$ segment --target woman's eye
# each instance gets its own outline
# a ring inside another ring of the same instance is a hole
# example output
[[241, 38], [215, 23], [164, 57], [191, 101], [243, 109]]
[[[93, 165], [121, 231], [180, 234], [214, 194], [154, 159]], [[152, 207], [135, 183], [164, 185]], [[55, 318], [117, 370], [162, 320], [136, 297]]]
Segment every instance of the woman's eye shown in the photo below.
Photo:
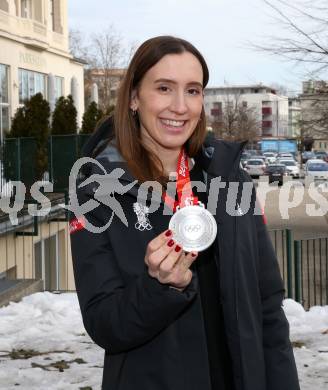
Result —
[[162, 92], [168, 92], [169, 90], [170, 89], [166, 86], [159, 86], [158, 89]]
[[194, 95], [199, 95], [201, 93], [199, 89], [195, 88], [190, 88], [188, 91], [189, 94]]

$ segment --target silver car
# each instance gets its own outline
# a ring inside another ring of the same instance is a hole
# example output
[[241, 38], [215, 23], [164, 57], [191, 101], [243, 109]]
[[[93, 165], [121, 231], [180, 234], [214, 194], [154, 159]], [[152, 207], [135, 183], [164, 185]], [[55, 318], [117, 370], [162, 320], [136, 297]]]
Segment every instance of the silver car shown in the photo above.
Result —
[[279, 163], [285, 165], [287, 173], [294, 178], [299, 178], [300, 176], [300, 170], [297, 164], [294, 160], [288, 159], [281, 159], [283, 158], [279, 159]]
[[309, 159], [305, 165], [305, 175], [314, 177], [314, 179], [322, 179], [327, 180], [328, 178], [328, 163], [318, 159], [311, 159], [310, 161]]
[[253, 158], [253, 159], [248, 160], [246, 164], [245, 169], [249, 174], [252, 177], [257, 177], [257, 178], [265, 173], [266, 165], [262, 159], [257, 159]]

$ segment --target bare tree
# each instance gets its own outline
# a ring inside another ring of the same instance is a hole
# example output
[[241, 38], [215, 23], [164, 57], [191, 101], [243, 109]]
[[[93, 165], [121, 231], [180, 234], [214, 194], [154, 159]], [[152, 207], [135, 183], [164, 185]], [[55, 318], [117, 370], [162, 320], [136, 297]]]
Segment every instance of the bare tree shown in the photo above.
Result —
[[[275, 17], [280, 33], [274, 36], [267, 36], [266, 39], [269, 43], [256, 44], [251, 46], [262, 51], [278, 56], [299, 66], [304, 70], [304, 76], [309, 79], [328, 78], [328, 5], [327, 0], [294, 0], [292, 3], [285, 0], [262, 0], [274, 13]], [[328, 138], [328, 83], [315, 81], [316, 87], [310, 92], [304, 90], [300, 97], [302, 112], [300, 122], [301, 140], [303, 144], [304, 139], [317, 138]]]
[[83, 60], [88, 63], [85, 65], [88, 65], [90, 61], [89, 54], [88, 44], [85, 37], [81, 31], [77, 29], [70, 29], [69, 32], [69, 49], [72, 56]]
[[126, 43], [121, 35], [112, 24], [105, 31], [101, 32], [95, 33], [87, 40], [80, 30], [71, 30], [70, 37], [71, 53], [78, 58], [82, 58], [88, 62], [85, 68], [85, 91], [86, 103], [88, 106], [91, 93], [92, 84], [97, 83], [99, 94], [99, 107], [103, 112], [108, 113], [112, 108], [116, 101], [116, 91], [121, 80], [124, 74], [124, 69], [134, 52], [136, 47], [136, 42]]
[[289, 61], [293, 61], [297, 64], [302, 64], [307, 70], [308, 76], [313, 75], [317, 76], [326, 73], [328, 69], [328, 43], [327, 39], [328, 23], [328, 4], [326, 0], [294, 0], [292, 3], [284, 0], [262, 0], [274, 13], [277, 24], [280, 32], [273, 36], [267, 36], [265, 41], [269, 41], [269, 46], [267, 43], [251, 45], [262, 51], [279, 56]]
[[261, 130], [261, 123], [254, 107], [248, 107], [246, 102], [240, 101], [240, 95], [238, 94], [233, 95], [227, 94], [221, 110], [212, 125], [215, 136], [222, 139], [233, 141], [238, 141], [247, 140], [252, 141], [258, 138]]

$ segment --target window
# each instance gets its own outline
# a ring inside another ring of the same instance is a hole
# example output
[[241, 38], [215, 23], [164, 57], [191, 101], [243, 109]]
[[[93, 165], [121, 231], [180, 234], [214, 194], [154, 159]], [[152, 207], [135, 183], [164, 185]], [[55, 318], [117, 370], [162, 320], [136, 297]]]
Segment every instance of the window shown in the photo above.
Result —
[[61, 34], [63, 33], [63, 28], [61, 24], [61, 4], [60, 0], [50, 0], [50, 29], [54, 31]]
[[31, 0], [21, 0], [21, 17], [24, 18], [31, 18]]
[[50, 29], [54, 31], [55, 22], [54, 17], [54, 0], [50, 0]]
[[23, 104], [25, 100], [29, 99], [29, 98], [37, 93], [41, 92], [44, 97], [46, 96], [46, 75], [36, 72], [30, 71], [23, 69], [19, 69], [19, 104]]
[[2, 143], [4, 136], [5, 132], [9, 131], [10, 124], [9, 101], [9, 96], [8, 79], [9, 67], [5, 65], [0, 64], [0, 142]]
[[64, 78], [62, 77], [56, 76], [54, 77], [55, 85], [55, 97], [56, 101], [62, 96], [64, 95], [63, 88]]

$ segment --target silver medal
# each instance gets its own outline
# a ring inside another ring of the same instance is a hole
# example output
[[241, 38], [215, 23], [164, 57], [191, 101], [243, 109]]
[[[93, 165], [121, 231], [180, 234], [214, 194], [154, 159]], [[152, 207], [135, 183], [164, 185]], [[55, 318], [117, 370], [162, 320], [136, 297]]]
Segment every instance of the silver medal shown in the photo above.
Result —
[[173, 233], [173, 239], [182, 246], [183, 250], [187, 252], [195, 251], [198, 252], [205, 250], [213, 243], [217, 234], [217, 224], [212, 214], [206, 209], [202, 203], [198, 205], [190, 205], [178, 209], [171, 219], [169, 225], [169, 229], [171, 229]]

